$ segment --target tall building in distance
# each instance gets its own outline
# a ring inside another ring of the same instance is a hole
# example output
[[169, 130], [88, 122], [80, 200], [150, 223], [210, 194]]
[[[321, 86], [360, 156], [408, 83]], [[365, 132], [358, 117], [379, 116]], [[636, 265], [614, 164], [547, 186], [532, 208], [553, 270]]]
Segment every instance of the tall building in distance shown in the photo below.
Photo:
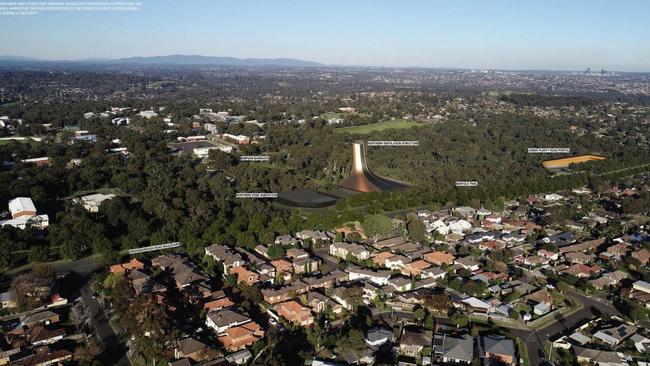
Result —
[[410, 184], [380, 176], [371, 171], [367, 164], [366, 151], [366, 145], [362, 142], [355, 142], [352, 147], [352, 170], [350, 176], [340, 183], [340, 188], [358, 192], [378, 192], [396, 190], [407, 188]]

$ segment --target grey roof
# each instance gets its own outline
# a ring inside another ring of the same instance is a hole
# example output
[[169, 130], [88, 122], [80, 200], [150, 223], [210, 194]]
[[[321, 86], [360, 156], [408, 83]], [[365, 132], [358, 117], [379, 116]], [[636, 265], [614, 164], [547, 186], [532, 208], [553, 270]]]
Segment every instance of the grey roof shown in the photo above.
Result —
[[242, 323], [246, 322], [250, 320], [247, 316], [243, 315], [229, 309], [225, 309], [218, 311], [210, 312], [206, 315], [219, 327], [235, 323]]
[[486, 336], [482, 336], [482, 348], [484, 353], [489, 353], [503, 355], [515, 356], [515, 347], [513, 341], [504, 337], [493, 335], [488, 335]]
[[239, 361], [246, 360], [252, 357], [252, 356], [251, 352], [246, 349], [244, 349], [230, 354], [226, 356], [226, 359], [231, 362], [235, 362]]
[[449, 337], [443, 334], [442, 345], [435, 347], [435, 352], [446, 358], [456, 360], [461, 360], [471, 364], [473, 357], [473, 339], [470, 335], [465, 335], [461, 338]]
[[190, 361], [186, 358], [183, 358], [176, 361], [172, 362], [169, 363], [169, 366], [191, 366], [191, 365]]
[[51, 311], [47, 310], [39, 312], [26, 316], [28, 317], [25, 317], [22, 323], [25, 324], [35, 323], [43, 321], [54, 317], [58, 317], [59, 315]]
[[179, 348], [184, 355], [189, 355], [207, 348], [205, 344], [193, 338], [189, 337], [181, 340], [179, 340]]
[[373, 328], [369, 330], [368, 331], [365, 339], [369, 342], [374, 342], [379, 341], [383, 339], [387, 339], [387, 341], [392, 341], [393, 337], [394, 336], [393, 331], [387, 329], [381, 328]]
[[431, 331], [413, 331], [405, 330], [400, 340], [400, 344], [405, 345], [415, 345], [427, 347], [431, 347], [433, 335]]

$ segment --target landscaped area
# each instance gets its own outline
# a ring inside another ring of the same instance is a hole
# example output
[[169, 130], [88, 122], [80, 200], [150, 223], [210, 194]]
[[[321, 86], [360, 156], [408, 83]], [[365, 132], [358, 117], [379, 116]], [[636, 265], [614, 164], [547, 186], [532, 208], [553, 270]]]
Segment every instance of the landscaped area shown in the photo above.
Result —
[[367, 134], [376, 131], [381, 131], [389, 129], [406, 129], [414, 127], [419, 125], [417, 122], [408, 120], [400, 119], [395, 120], [384, 121], [366, 125], [352, 126], [348, 127], [344, 127], [335, 129], [335, 132], [339, 133], [360, 134]]

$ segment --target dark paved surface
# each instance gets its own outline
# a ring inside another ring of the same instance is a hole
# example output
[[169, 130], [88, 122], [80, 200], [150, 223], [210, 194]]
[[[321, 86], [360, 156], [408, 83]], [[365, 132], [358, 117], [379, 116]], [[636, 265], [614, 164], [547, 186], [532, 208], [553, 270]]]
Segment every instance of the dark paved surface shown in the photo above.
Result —
[[534, 331], [516, 330], [510, 330], [513, 335], [525, 341], [528, 351], [531, 366], [538, 366], [545, 360], [548, 355], [541, 357], [540, 352], [543, 348], [544, 342], [561, 335], [564, 333], [570, 334], [579, 323], [595, 318], [600, 314], [621, 315], [615, 308], [604, 300], [596, 297], [589, 297], [575, 291], [571, 290], [567, 294], [583, 304], [583, 308], [565, 318], [563, 317], [556, 318], [556, 321], [544, 327]]
[[90, 323], [95, 329], [97, 335], [103, 344], [104, 350], [99, 359], [106, 365], [112, 365], [129, 366], [130, 363], [126, 355], [127, 348], [122, 344], [110, 325], [107, 316], [97, 300], [92, 297], [92, 293], [87, 283], [81, 290], [81, 300], [88, 310]]

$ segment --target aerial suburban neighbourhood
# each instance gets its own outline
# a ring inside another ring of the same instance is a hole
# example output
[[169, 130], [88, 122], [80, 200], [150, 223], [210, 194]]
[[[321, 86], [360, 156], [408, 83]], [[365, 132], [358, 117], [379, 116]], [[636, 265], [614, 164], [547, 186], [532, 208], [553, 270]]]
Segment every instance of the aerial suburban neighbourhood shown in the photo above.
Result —
[[650, 366], [650, 2], [637, 0], [510, 1], [506, 0], [378, 0], [14, 1], [0, 2], [0, 366], [459, 366]]

